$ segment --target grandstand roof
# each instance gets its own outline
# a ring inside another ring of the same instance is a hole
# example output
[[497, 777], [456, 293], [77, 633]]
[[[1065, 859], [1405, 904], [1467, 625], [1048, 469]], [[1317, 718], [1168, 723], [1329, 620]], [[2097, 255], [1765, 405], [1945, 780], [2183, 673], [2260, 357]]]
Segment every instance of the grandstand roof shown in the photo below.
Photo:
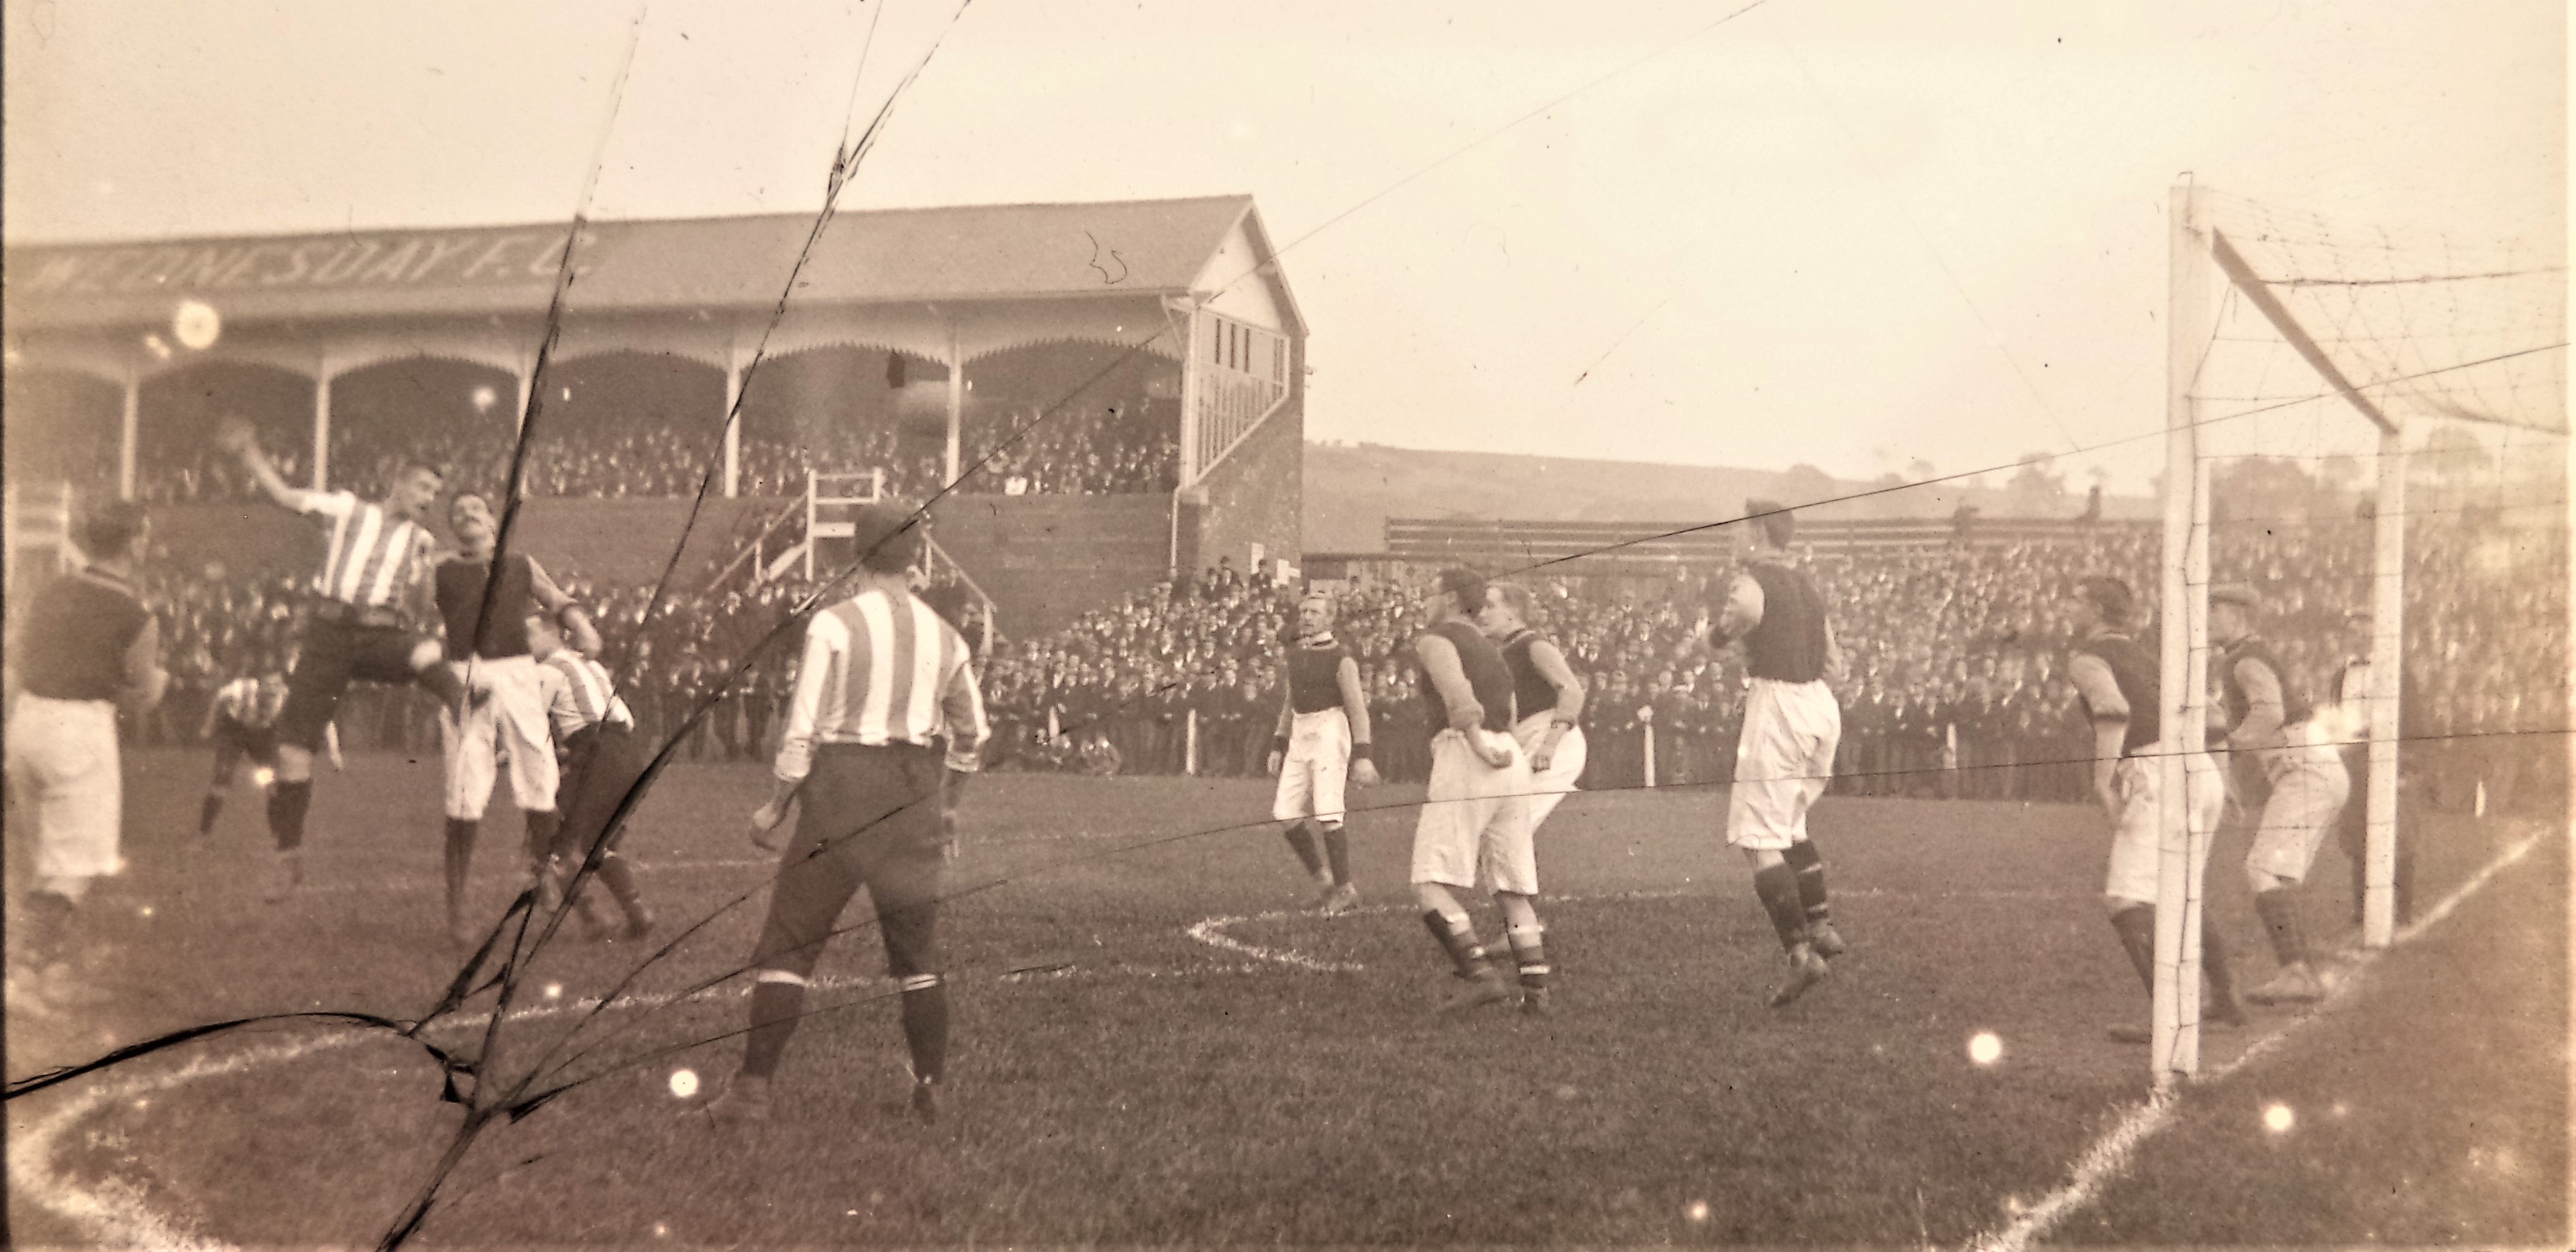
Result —
[[[67, 329], [165, 323], [177, 301], [193, 297], [218, 307], [227, 323], [541, 314], [547, 306], [570, 226], [554, 224], [14, 246], [6, 248], [0, 285], [13, 329]], [[1090, 203], [964, 206], [837, 213], [796, 277], [796, 303], [872, 304], [1183, 294], [1208, 277], [1210, 262], [1238, 223], [1268, 252], [1250, 196]], [[815, 226], [809, 213], [743, 217], [595, 222], [585, 227], [575, 255], [574, 307], [586, 311], [665, 312], [772, 306]]]

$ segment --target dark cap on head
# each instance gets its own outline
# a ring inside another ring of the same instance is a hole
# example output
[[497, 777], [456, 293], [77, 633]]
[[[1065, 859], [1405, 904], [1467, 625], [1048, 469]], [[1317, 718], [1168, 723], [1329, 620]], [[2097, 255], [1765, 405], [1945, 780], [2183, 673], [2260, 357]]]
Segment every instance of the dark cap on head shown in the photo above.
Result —
[[1764, 536], [1772, 545], [1785, 548], [1792, 542], [1795, 532], [1794, 516], [1785, 505], [1775, 500], [1764, 498], [1754, 498], [1746, 500], [1744, 510], [1745, 516], [1754, 520]]
[[921, 558], [924, 546], [926, 519], [898, 506], [872, 504], [860, 506], [850, 518], [854, 533], [843, 541], [842, 563], [853, 560], [868, 570], [881, 573], [898, 573], [912, 568]]

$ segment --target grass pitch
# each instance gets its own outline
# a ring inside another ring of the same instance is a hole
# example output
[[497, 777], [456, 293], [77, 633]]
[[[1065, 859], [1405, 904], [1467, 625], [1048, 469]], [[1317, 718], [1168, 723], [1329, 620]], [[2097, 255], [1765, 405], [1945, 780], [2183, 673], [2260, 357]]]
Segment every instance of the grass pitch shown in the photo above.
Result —
[[[2097, 813], [2069, 807], [1828, 799], [1813, 818], [1852, 951], [1829, 983], [1785, 1011], [1762, 1005], [1783, 965], [1740, 858], [1721, 846], [1718, 789], [1590, 794], [1568, 801], [1540, 837], [1560, 1015], [1539, 1021], [1496, 1009], [1449, 1021], [1427, 1011], [1450, 980], [1402, 890], [1416, 788], [1359, 792], [1352, 841], [1368, 909], [1331, 921], [1301, 911], [1312, 892], [1265, 814], [1265, 783], [992, 775], [975, 788], [942, 925], [956, 1001], [950, 1103], [936, 1129], [905, 1121], [903, 1050], [873, 933], [854, 905], [779, 1077], [777, 1119], [743, 1136], [719, 1134], [673, 1093], [679, 1073], [719, 1087], [739, 1058], [743, 979], [685, 994], [736, 969], [750, 948], [770, 863], [740, 833], [767, 783], [758, 768], [690, 766], [660, 783], [629, 837], [664, 925], [643, 948], [558, 938], [529, 963], [510, 1017], [488, 1030], [488, 992], [423, 1038], [484, 1059], [485, 1098], [537, 1068], [570, 1087], [520, 1121], [492, 1123], [444, 1176], [424, 1244], [1213, 1243], [1960, 1244], [2002, 1230], [2146, 1093], [2146, 1054], [2102, 1037], [2146, 1010], [2097, 899], [2108, 833]], [[2317, 1019], [2258, 1010], [2254, 1031], [2204, 1039], [2213, 1070], [2294, 1023], [2297, 1033], [2188, 1099], [2174, 1126], [2057, 1239], [2128, 1242], [2548, 1241], [2566, 1213], [2564, 858], [2553, 845], [2510, 870]], [[21, 1242], [196, 1238], [251, 1245], [371, 1243], [426, 1181], [464, 1116], [421, 1047], [385, 1032], [305, 1022], [231, 1031], [12, 1101], [11, 1217]], [[240, 794], [208, 846], [192, 846], [204, 755], [164, 753], [130, 762], [128, 872], [97, 903], [111, 1003], [58, 1022], [11, 1021], [11, 1076], [208, 1020], [334, 1008], [410, 1020], [433, 1005], [456, 964], [440, 940], [435, 765], [369, 757], [318, 786], [309, 889], [285, 906], [259, 902], [260, 805]], [[2492, 860], [2510, 832], [2485, 823], [2421, 822], [2428, 903]], [[2210, 884], [2249, 981], [2271, 969], [2236, 872], [2242, 837], [2220, 843]], [[478, 863], [477, 902], [496, 917], [514, 889], [518, 819], [497, 804]], [[2332, 938], [2346, 914], [2341, 861], [2329, 848], [2314, 875], [2313, 928]], [[2248, 1109], [2300, 1108], [2292, 1135], [2244, 1131]], [[594, 1013], [583, 1003], [633, 973], [624, 997]], [[1970, 1060], [1978, 1032], [1999, 1037], [2000, 1060]], [[2372, 1201], [2396, 1170], [2404, 1199]]]

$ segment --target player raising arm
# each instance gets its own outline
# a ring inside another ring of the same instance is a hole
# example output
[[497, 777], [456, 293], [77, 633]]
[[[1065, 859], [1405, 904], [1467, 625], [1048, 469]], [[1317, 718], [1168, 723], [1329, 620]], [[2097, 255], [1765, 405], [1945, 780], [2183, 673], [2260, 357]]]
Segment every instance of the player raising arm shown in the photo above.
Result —
[[1790, 958], [1790, 978], [1769, 1001], [1774, 1008], [1793, 1002], [1827, 975], [1826, 960], [1847, 950], [1831, 921], [1824, 864], [1807, 831], [1807, 813], [1829, 783], [1841, 731], [1839, 706], [1825, 679], [1840, 676], [1841, 654], [1820, 593], [1790, 549], [1795, 524], [1788, 508], [1759, 498], [1744, 506], [1760, 537], [1751, 565], [1734, 579], [1715, 625], [1695, 628], [1691, 645], [1717, 650], [1742, 642], [1749, 682], [1727, 818], [1727, 841], [1742, 850], [1755, 871], [1754, 888]]
[[428, 565], [433, 544], [425, 519], [443, 484], [439, 471], [417, 463], [398, 470], [380, 501], [362, 501], [349, 492], [307, 491], [288, 486], [259, 448], [250, 424], [237, 417], [224, 419], [215, 438], [219, 449], [237, 458], [269, 501], [299, 514], [325, 519], [328, 529], [324, 558], [309, 584], [312, 606], [277, 724], [279, 765], [269, 801], [269, 822], [278, 850], [268, 899], [282, 900], [302, 882], [301, 850], [312, 792], [312, 759], [352, 680], [397, 684], [417, 681], [452, 709], [468, 703], [465, 683], [444, 661], [440, 643], [416, 624], [430, 619]]
[[[1272, 817], [1284, 823], [1286, 840], [1322, 890], [1315, 906], [1326, 916], [1342, 915], [1358, 905], [1359, 896], [1351, 880], [1344, 819], [1346, 778], [1366, 787], [1379, 781], [1372, 758], [1372, 732], [1366, 696], [1354, 655], [1333, 636], [1334, 604], [1327, 596], [1309, 593], [1298, 605], [1299, 636], [1286, 649], [1287, 683], [1267, 766], [1278, 777]], [[1308, 819], [1322, 834], [1322, 856]]]

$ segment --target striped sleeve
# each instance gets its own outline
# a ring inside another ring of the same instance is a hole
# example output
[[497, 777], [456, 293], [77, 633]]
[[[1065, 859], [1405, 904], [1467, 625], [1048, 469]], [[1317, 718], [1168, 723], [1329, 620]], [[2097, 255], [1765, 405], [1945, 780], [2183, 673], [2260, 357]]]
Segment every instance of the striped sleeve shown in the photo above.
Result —
[[827, 689], [838, 686], [841, 676], [840, 654], [849, 633], [839, 616], [827, 611], [815, 613], [809, 621], [796, 684], [773, 773], [781, 782], [800, 783], [810, 771], [813, 751], [824, 713]]
[[980, 769], [980, 754], [990, 732], [980, 691], [969, 661], [969, 652], [961, 635], [943, 622], [941, 635], [944, 673], [940, 701], [948, 742], [946, 767], [959, 772], [974, 772]]

